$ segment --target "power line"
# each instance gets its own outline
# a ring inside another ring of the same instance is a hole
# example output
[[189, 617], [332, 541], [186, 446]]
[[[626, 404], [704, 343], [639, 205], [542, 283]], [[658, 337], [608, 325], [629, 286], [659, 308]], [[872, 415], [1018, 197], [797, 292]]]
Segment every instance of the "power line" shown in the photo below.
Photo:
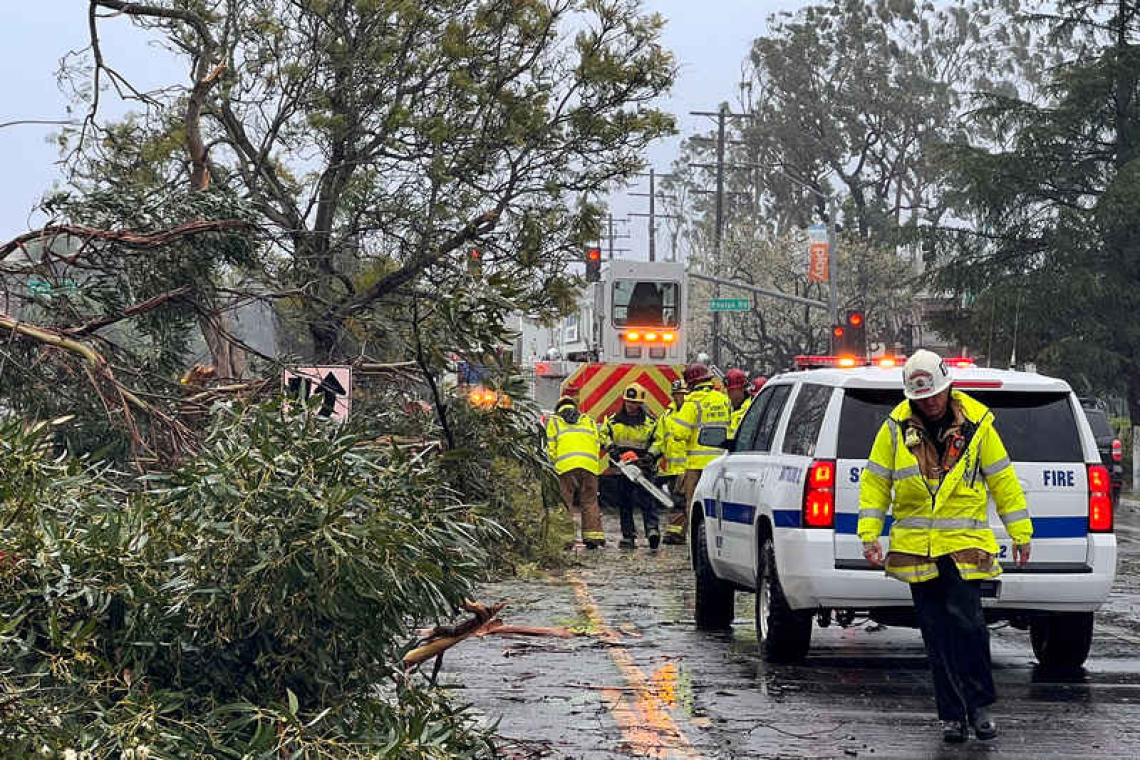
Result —
[[[641, 217], [648, 217], [649, 261], [654, 262], [656, 258], [656, 222], [657, 218], [676, 219], [676, 215], [656, 213], [655, 201], [659, 198], [663, 200], [670, 200], [673, 196], [658, 195], [655, 188], [656, 173], [652, 168], [647, 175], [640, 175], [649, 177], [649, 193], [630, 193], [630, 195], [649, 198], [649, 214], [631, 213], [630, 216]], [[675, 248], [672, 252], [672, 260], [676, 260], [676, 253]], [[659, 176], [670, 178], [674, 175], [667, 174]]]
[[[719, 273], [723, 235], [724, 213], [724, 175], [726, 168], [736, 168], [725, 165], [726, 127], [728, 118], [752, 118], [751, 114], [731, 113], [724, 104], [717, 112], [698, 111], [690, 112], [690, 115], [712, 117], [717, 120], [716, 157], [716, 188], [714, 249], [713, 260], [715, 273]], [[713, 343], [712, 360], [714, 365], [720, 365], [720, 311], [713, 311]], [[720, 296], [720, 283], [715, 285], [715, 296]]]

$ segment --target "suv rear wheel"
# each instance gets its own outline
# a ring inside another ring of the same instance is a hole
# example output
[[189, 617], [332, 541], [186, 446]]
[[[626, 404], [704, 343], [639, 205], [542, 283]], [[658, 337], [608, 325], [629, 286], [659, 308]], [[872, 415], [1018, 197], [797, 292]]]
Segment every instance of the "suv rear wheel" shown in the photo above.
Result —
[[707, 548], [707, 534], [705, 521], [701, 520], [693, 533], [695, 544], [693, 548], [693, 560], [695, 576], [695, 623], [698, 628], [709, 630], [723, 630], [730, 629], [734, 618], [734, 590], [732, 585], [716, 577], [709, 560]]
[[764, 659], [770, 662], [795, 662], [804, 659], [810, 647], [813, 619], [811, 610], [793, 610], [789, 606], [778, 577], [774, 547], [771, 537], [766, 537], [761, 545], [757, 589], [756, 612], [756, 630]]
[[1070, 669], [1080, 667], [1086, 660], [1091, 646], [1093, 630], [1093, 612], [1081, 612], [1071, 613], [1059, 612], [1034, 617], [1030, 622], [1030, 636], [1033, 650], [1040, 664], [1046, 668]]

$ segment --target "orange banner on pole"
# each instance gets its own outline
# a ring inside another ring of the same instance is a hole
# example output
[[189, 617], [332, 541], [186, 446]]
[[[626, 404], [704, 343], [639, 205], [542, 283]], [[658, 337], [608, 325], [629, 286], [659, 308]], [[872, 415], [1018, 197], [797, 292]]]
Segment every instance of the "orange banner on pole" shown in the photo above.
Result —
[[809, 281], [816, 282], [829, 282], [829, 247], [827, 242], [812, 242], [810, 248]]

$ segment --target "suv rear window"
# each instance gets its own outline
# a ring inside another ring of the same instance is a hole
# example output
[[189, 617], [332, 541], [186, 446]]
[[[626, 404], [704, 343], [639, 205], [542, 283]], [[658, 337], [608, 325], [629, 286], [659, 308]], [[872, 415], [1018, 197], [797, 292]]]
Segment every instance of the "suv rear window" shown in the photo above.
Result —
[[783, 443], [783, 453], [797, 455], [814, 456], [818, 435], [827, 407], [832, 395], [832, 387], [820, 385], [804, 383], [800, 388], [788, 421]]
[[845, 392], [838, 431], [837, 456], [842, 459], [865, 459], [869, 456], [876, 434], [890, 412], [903, 398], [901, 389], [891, 390], [855, 389], [849, 388]]
[[[995, 425], [1012, 460], [1024, 462], [1082, 462], [1083, 456], [1079, 435], [1068, 394], [1063, 392], [970, 391], [970, 395], [990, 408], [995, 416]], [[901, 390], [846, 389], [838, 432], [837, 453], [839, 458], [864, 459], [868, 456], [876, 433], [887, 415], [903, 398]]]
[[1109, 422], [1106, 414], [1103, 410], [1085, 408], [1084, 412], [1095, 437], [1098, 441], [1102, 439], [1115, 437], [1115, 433]]

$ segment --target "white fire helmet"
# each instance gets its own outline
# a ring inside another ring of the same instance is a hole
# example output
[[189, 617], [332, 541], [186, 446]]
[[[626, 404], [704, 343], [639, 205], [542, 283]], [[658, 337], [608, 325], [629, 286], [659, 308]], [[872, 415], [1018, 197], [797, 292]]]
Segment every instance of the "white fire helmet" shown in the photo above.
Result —
[[906, 397], [913, 400], [931, 397], [946, 389], [951, 383], [950, 373], [941, 357], [934, 352], [924, 349], [920, 349], [907, 359], [903, 369], [904, 392]]

